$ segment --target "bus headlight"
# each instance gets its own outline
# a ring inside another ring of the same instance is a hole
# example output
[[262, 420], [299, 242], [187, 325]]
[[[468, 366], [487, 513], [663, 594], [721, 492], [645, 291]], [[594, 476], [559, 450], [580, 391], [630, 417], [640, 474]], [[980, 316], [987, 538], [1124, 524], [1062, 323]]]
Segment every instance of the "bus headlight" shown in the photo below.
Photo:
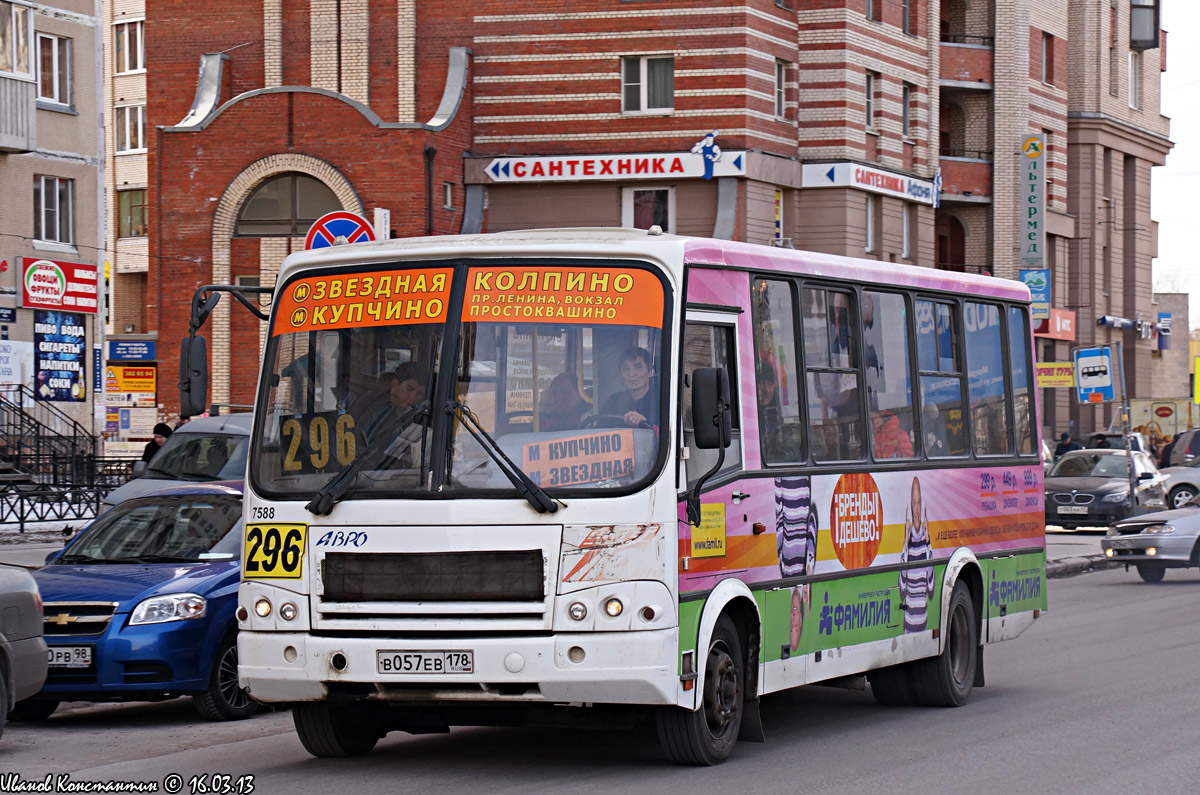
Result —
[[605, 612], [611, 617], [618, 617], [623, 611], [623, 604], [619, 599], [614, 597], [607, 600], [604, 606]]
[[261, 618], [266, 618], [271, 614], [272, 610], [271, 602], [265, 598], [259, 598], [254, 605], [254, 612]]
[[289, 602], [282, 605], [279, 610], [280, 617], [287, 621], [291, 621], [295, 619], [298, 611], [296, 605], [290, 602]]
[[568, 608], [568, 614], [570, 618], [576, 621], [582, 621], [587, 615], [587, 608], [585, 604], [577, 601], [572, 603]]

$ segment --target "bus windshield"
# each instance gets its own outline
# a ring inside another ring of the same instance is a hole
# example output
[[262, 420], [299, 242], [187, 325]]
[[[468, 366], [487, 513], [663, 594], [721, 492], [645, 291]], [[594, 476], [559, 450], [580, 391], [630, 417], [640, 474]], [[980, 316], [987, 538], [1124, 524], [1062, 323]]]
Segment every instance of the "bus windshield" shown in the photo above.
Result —
[[659, 277], [643, 267], [610, 267], [611, 263], [524, 266], [490, 262], [485, 266], [423, 267], [304, 277], [285, 284], [276, 301], [251, 470], [263, 493], [296, 498], [323, 489], [344, 470], [353, 480], [334, 499], [402, 494], [512, 496], [514, 467], [541, 489], [574, 493], [637, 487], [651, 475], [659, 458], [666, 400], [660, 366], [664, 358], [664, 287]]

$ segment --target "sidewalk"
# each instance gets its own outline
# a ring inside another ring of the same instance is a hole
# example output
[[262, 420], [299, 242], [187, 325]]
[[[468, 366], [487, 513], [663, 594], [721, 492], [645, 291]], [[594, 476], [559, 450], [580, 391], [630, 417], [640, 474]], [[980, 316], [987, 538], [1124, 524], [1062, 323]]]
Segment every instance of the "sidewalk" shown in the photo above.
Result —
[[1046, 534], [1046, 549], [1047, 557], [1046, 574], [1047, 578], [1061, 578], [1108, 568], [1118, 565], [1106, 559], [1099, 545], [1107, 529], [1099, 528], [1092, 530], [1065, 530], [1055, 527], [1048, 527]]

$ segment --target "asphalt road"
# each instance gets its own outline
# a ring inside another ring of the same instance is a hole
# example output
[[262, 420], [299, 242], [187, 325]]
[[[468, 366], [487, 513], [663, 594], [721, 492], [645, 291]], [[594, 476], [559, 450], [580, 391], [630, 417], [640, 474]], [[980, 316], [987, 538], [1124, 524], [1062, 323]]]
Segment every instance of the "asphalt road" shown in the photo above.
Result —
[[9, 725], [0, 743], [0, 786], [5, 772], [40, 781], [43, 775], [69, 773], [73, 781], [157, 781], [175, 772], [183, 777], [185, 793], [192, 775], [252, 775], [256, 793], [396, 792], [511, 793], [675, 792], [700, 793], [933, 793], [955, 789], [976, 793], [1194, 793], [1200, 770], [1200, 688], [1196, 687], [1200, 641], [1200, 574], [1190, 570], [1169, 572], [1163, 584], [1148, 585], [1119, 569], [1050, 582], [1050, 611], [1019, 639], [987, 648], [987, 685], [962, 709], [883, 708], [867, 693], [811, 687], [765, 698], [763, 706], [767, 744], [740, 744], [730, 763], [706, 770], [675, 767], [661, 761], [652, 731], [603, 732], [532, 729], [457, 729], [445, 736], [388, 735], [370, 756], [352, 760], [311, 759], [296, 740], [288, 712], [274, 712], [233, 724], [210, 724], [196, 719], [187, 701], [137, 705], [69, 705], [45, 723]]

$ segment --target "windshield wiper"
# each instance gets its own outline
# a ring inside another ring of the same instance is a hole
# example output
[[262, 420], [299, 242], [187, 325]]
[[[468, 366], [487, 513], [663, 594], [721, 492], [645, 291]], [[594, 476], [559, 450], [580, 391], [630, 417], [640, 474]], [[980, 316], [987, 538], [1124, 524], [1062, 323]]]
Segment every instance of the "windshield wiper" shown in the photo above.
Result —
[[335, 504], [351, 490], [359, 473], [370, 465], [374, 465], [384, 458], [390, 446], [406, 428], [419, 418], [423, 418], [428, 413], [430, 406], [429, 401], [423, 401], [410, 407], [387, 423], [375, 437], [369, 441], [360, 455], [320, 489], [306, 506], [307, 510], [315, 515], [328, 515]]
[[80, 554], [73, 554], [69, 555], [63, 555], [56, 559], [56, 563], [68, 564], [75, 563], [89, 563], [104, 562], [104, 559]]
[[471, 410], [457, 401], [452, 401], [447, 404], [447, 412], [457, 417], [468, 431], [496, 463], [498, 467], [523, 497], [540, 513], [555, 513], [558, 509], [558, 504], [504, 453], [494, 438], [484, 430]]

